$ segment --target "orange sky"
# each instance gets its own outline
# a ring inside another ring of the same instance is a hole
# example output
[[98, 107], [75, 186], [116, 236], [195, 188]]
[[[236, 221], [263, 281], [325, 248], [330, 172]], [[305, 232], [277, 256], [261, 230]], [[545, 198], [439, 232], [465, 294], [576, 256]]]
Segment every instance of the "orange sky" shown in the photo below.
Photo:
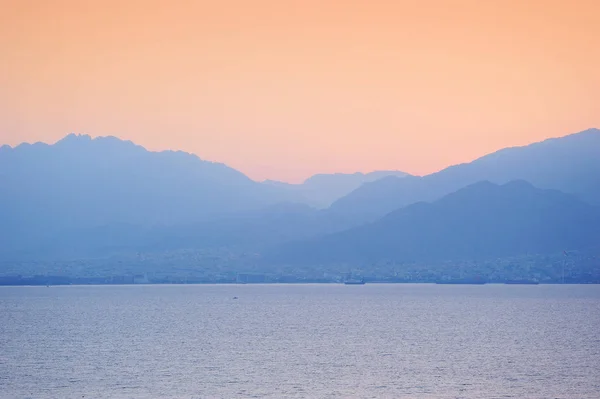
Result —
[[209, 160], [222, 161], [258, 180], [270, 178], [296, 182], [316, 172], [341, 172], [398, 169], [421, 175], [454, 163], [463, 162], [502, 147], [522, 144], [600, 126], [600, 0], [438, 0], [388, 1], [266, 0], [173, 1], [139, 0], [0, 0], [0, 142], [14, 145], [24, 141], [55, 141], [70, 132], [117, 136], [134, 141], [152, 150], [183, 149]]

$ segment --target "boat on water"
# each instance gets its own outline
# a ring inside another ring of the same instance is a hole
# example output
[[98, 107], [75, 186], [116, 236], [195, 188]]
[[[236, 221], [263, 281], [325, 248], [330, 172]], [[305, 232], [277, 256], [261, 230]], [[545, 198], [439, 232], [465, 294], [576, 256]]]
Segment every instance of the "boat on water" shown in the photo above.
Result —
[[534, 280], [529, 280], [523, 279], [521, 280], [509, 280], [505, 281], [505, 284], [512, 285], [539, 285], [539, 282]]
[[349, 279], [345, 281], [344, 282], [345, 285], [364, 285], [365, 283], [364, 279], [360, 278], [362, 279]]
[[470, 278], [468, 279], [455, 279], [443, 280], [439, 280], [434, 283], [439, 284], [460, 284], [479, 285], [483, 285], [487, 283], [488, 282], [484, 280], [479, 278]]

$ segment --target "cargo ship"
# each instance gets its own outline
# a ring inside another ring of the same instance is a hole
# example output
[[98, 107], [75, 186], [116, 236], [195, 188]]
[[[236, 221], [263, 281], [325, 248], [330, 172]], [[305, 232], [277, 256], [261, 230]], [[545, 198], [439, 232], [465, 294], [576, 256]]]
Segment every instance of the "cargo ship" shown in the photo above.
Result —
[[344, 282], [345, 285], [364, 285], [365, 283], [364, 279], [362, 278], [360, 279], [349, 279], [345, 281]]
[[467, 284], [482, 285], [488, 283], [484, 280], [479, 278], [465, 278], [461, 279], [438, 280], [437, 279], [436, 284]]

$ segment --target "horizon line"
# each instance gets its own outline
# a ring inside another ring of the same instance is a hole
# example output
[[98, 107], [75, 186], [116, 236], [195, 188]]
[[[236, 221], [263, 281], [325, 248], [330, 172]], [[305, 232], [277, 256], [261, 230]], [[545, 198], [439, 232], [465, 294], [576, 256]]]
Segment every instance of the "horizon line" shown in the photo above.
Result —
[[129, 143], [150, 153], [177, 152], [185, 153], [194, 156], [202, 161], [207, 162], [224, 165], [241, 173], [249, 179], [258, 183], [273, 182], [295, 185], [301, 185], [314, 176], [323, 175], [334, 175], [339, 174], [344, 175], [361, 174], [365, 175], [378, 172], [401, 172], [414, 177], [422, 177], [440, 172], [448, 168], [470, 163], [488, 155], [496, 153], [503, 150], [526, 147], [530, 145], [536, 144], [580, 134], [593, 132], [600, 133], [600, 128], [591, 127], [584, 130], [572, 133], [568, 133], [560, 136], [550, 137], [540, 141], [533, 141], [522, 145], [506, 146], [468, 160], [459, 163], [447, 165], [442, 168], [430, 173], [424, 174], [416, 174], [403, 169], [374, 169], [369, 171], [357, 170], [347, 172], [343, 171], [323, 171], [309, 175], [298, 182], [291, 182], [278, 179], [266, 178], [261, 180], [252, 178], [244, 171], [231, 166], [224, 162], [203, 158], [196, 153], [180, 149], [165, 148], [157, 150], [150, 149], [132, 140], [122, 138], [114, 134], [104, 135], [93, 135], [85, 132], [81, 133], [71, 132], [60, 138], [53, 143], [41, 141], [31, 142], [24, 141], [14, 146], [7, 144], [0, 145], [0, 149], [7, 148], [14, 150], [22, 146], [30, 146], [42, 144], [48, 146], [53, 146], [72, 136], [79, 138], [88, 138], [92, 141], [100, 139], [116, 139], [124, 143]]

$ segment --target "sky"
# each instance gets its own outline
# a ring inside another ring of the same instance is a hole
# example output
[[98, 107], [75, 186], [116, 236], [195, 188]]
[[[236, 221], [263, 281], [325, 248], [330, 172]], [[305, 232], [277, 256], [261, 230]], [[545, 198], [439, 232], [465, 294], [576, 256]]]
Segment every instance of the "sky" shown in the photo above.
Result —
[[0, 144], [42, 141], [52, 143], [72, 132], [100, 136], [113, 135], [135, 142], [151, 150], [185, 150], [208, 160], [223, 162], [257, 180], [270, 179], [298, 182], [315, 173], [397, 169], [422, 176], [456, 163], [466, 162], [498, 149], [565, 135], [600, 125], [600, 1], [594, 0], [385, 0], [344, 1], [318, 0], [160, 1], [152, 0], [0, 0]]

